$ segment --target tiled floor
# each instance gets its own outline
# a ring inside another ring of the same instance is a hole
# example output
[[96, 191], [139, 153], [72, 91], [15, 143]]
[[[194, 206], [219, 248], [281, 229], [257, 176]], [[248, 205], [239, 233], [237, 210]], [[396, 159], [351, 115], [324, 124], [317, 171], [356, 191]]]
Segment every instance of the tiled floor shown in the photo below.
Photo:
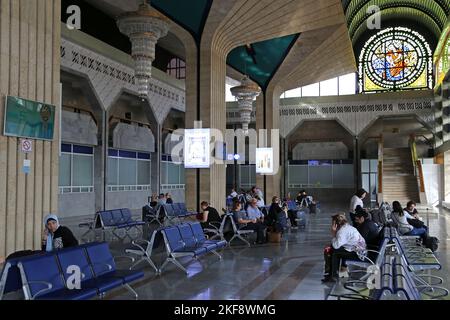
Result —
[[[145, 273], [145, 278], [133, 285], [141, 299], [162, 300], [170, 299], [183, 300], [227, 299], [246, 300], [325, 300], [331, 288], [321, 283], [323, 268], [323, 248], [330, 240], [330, 216], [346, 207], [337, 205], [322, 206], [321, 214], [308, 216], [308, 221], [305, 229], [288, 231], [281, 244], [266, 244], [249, 248], [240, 246], [238, 242], [223, 251], [223, 261], [211, 254], [198, 261], [185, 261], [189, 274], [188, 276], [170, 263], [159, 277], [153, 271], [148, 265], [141, 265]], [[443, 266], [443, 270], [433, 273], [445, 278], [444, 287], [450, 288], [450, 255], [447, 250], [447, 245], [450, 240], [448, 233], [450, 225], [450, 215], [448, 211], [423, 214], [432, 234], [441, 239], [437, 255]], [[133, 298], [126, 290], [118, 290], [108, 295], [107, 299], [129, 300]], [[130, 245], [116, 241], [110, 244], [115, 255], [124, 255], [124, 249]], [[63, 220], [63, 224], [67, 225], [79, 236], [84, 231], [77, 227], [76, 221]], [[161, 247], [156, 253], [154, 261], [160, 266], [165, 257]], [[121, 266], [126, 266], [123, 262]]]
[[[219, 261], [215, 256], [209, 255], [200, 261], [184, 262], [188, 266], [189, 276], [184, 275], [182, 271], [169, 264], [161, 276], [156, 276], [150, 268], [145, 266], [146, 278], [134, 285], [141, 299], [158, 299], [197, 300], [209, 299], [264, 300], [284, 300], [288, 299], [305, 300], [325, 300], [331, 288], [321, 283], [323, 268], [323, 248], [330, 240], [330, 215], [340, 211], [347, 206], [331, 205], [323, 206], [320, 215], [309, 215], [306, 228], [302, 229], [289, 231], [281, 244], [267, 244], [248, 248], [240, 246], [238, 242], [223, 251], [223, 260]], [[448, 272], [450, 264], [450, 256], [447, 251], [447, 244], [450, 239], [447, 230], [450, 223], [450, 214], [443, 212], [431, 212], [427, 215], [423, 213], [425, 219], [430, 227], [431, 234], [437, 236], [441, 241], [437, 255], [443, 266], [443, 270], [434, 273], [445, 278], [444, 287], [450, 288], [450, 276]], [[123, 290], [109, 296], [110, 299], [131, 299], [130, 295]], [[156, 263], [161, 264], [164, 259], [164, 253], [156, 254]], [[123, 247], [117, 244], [113, 246], [117, 254], [123, 254]]]

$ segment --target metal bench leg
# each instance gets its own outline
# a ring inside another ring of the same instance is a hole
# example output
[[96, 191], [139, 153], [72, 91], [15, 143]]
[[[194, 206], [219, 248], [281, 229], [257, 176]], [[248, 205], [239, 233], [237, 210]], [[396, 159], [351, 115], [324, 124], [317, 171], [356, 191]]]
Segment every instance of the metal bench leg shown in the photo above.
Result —
[[231, 242], [236, 238], [240, 239], [247, 244], [248, 247], [251, 247], [250, 243], [240, 235], [238, 234], [234, 234], [234, 236], [230, 239], [229, 244], [231, 247]]
[[137, 261], [131, 266], [130, 266], [129, 270], [131, 270], [140, 264], [145, 260], [143, 259], [145, 258], [141, 257], [142, 258]]
[[218, 256], [220, 261], [221, 260], [223, 259], [222, 255], [221, 255], [217, 252], [214, 250], [210, 251], [217, 256]]
[[88, 242], [89, 240], [89, 238], [86, 239], [85, 237], [90, 233], [93, 232], [94, 234], [94, 239], [95, 237], [95, 231], [91, 228], [88, 229], [88, 230], [81, 235], [80, 239], [83, 241]]
[[245, 242], [246, 243], [248, 247], [252, 247], [251, 246], [250, 242], [240, 235], [238, 235], [238, 238]]
[[228, 241], [228, 245], [231, 246], [232, 241], [238, 236], [235, 234], [234, 234], [232, 238]]
[[169, 262], [169, 258], [167, 258], [162, 265], [159, 270], [160, 272], [161, 274], [162, 272], [162, 271], [166, 266]]
[[150, 266], [154, 268], [156, 273], [158, 274], [160, 273], [159, 270], [151, 259], [147, 257], [143, 258], [150, 264]]
[[187, 275], [188, 275], [188, 273], [185, 267], [181, 265], [181, 263], [175, 259], [173, 259], [175, 258], [171, 259], [171, 263], [172, 262], [178, 267]]
[[182, 266], [180, 262], [178, 262], [175, 258], [169, 257], [168, 257], [162, 266], [160, 270], [162, 271], [163, 268], [170, 262], [171, 262], [176, 266], [182, 270], [187, 276], [188, 274], [188, 273], [185, 267]]
[[128, 283], [123, 285], [133, 296], [134, 294], [135, 300], [138, 300], [138, 295], [136, 291], [135, 291]]

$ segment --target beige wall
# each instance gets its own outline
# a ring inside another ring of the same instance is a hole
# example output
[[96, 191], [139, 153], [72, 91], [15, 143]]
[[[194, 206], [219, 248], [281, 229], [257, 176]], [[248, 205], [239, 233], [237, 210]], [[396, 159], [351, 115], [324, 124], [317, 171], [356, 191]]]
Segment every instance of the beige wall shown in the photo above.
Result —
[[[4, 118], [4, 103], [5, 95], [12, 95], [53, 104], [59, 106], [60, 58], [60, 0], [0, 0], [0, 120]], [[59, 108], [56, 117], [54, 142], [34, 141], [33, 152], [27, 156], [31, 161], [31, 173], [27, 176], [21, 171], [25, 155], [19, 151], [18, 139], [0, 135], [0, 256], [4, 256], [18, 250], [39, 248], [41, 243], [42, 216], [48, 213], [57, 211], [58, 182], [59, 124]], [[3, 120], [1, 122], [1, 132], [3, 132]]]

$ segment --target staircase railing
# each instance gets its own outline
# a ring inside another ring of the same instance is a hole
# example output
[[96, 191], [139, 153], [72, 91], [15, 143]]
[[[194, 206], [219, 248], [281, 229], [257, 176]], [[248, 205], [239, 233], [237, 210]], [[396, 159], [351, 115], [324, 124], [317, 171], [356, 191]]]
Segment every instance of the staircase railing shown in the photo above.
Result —
[[419, 192], [424, 193], [425, 192], [424, 179], [422, 164], [422, 163], [418, 157], [417, 152], [415, 137], [411, 135], [410, 142], [411, 153], [412, 159], [412, 164], [413, 162], [415, 176], [418, 178], [419, 188]]
[[[382, 194], [383, 192], [383, 152], [384, 154], [383, 146], [384, 142], [383, 137], [381, 134], [378, 144], [378, 194]], [[378, 199], [380, 203], [382, 200], [382, 199]]]

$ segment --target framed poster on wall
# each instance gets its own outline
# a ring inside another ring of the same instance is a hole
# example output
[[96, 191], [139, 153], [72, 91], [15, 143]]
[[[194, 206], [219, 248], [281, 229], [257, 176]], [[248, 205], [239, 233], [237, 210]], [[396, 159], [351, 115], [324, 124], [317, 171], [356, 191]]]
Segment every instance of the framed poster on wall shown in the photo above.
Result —
[[9, 136], [26, 138], [48, 140], [52, 140], [54, 135], [55, 113], [55, 106], [33, 101], [11, 96], [7, 96], [5, 100], [4, 134], [4, 135]]
[[184, 161], [186, 169], [201, 168], [210, 168], [210, 158], [211, 154], [210, 145], [210, 129], [185, 129], [185, 135], [184, 139], [185, 143], [184, 148]]
[[273, 174], [274, 172], [274, 162], [273, 155], [274, 157], [273, 148], [257, 148], [256, 151], [256, 173], [259, 174]]

